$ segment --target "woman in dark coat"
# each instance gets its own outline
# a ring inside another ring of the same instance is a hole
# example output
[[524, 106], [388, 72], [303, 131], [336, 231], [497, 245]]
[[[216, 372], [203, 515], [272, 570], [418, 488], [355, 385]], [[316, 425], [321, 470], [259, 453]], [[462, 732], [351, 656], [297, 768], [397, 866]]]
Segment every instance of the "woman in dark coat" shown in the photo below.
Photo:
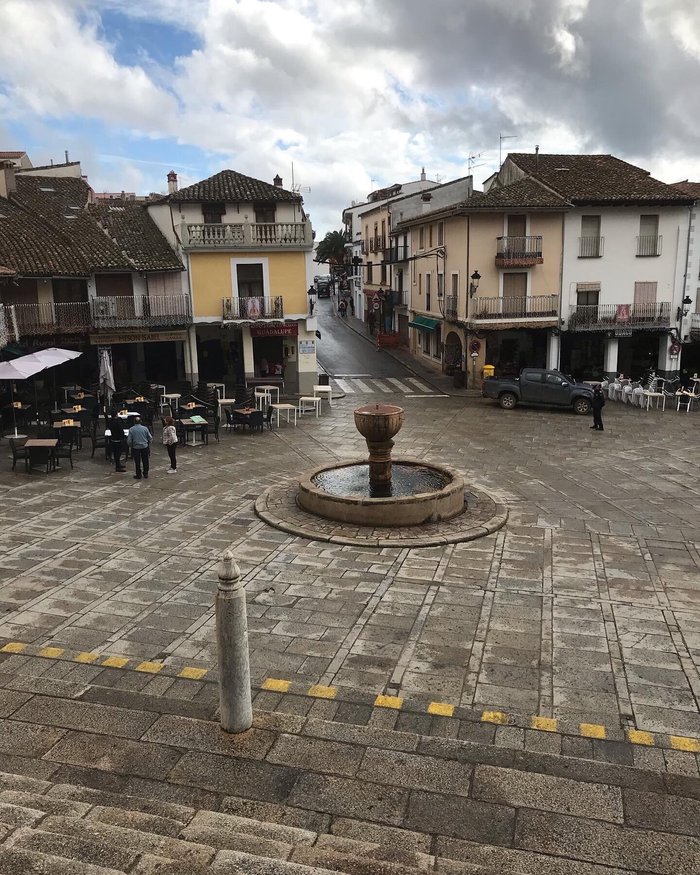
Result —
[[604, 430], [602, 418], [602, 409], [605, 404], [605, 396], [600, 385], [596, 385], [593, 392], [592, 404], [593, 418], [593, 425], [589, 428], [602, 431]]

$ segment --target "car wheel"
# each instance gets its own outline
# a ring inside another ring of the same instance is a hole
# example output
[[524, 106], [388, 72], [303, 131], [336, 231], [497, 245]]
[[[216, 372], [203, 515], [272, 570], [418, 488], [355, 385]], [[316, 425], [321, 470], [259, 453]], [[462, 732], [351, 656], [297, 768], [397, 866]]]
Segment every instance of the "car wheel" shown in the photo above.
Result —
[[591, 411], [591, 402], [584, 398], [579, 398], [574, 401], [573, 405], [573, 409], [576, 414], [581, 415], [588, 415]]
[[499, 398], [499, 402], [502, 409], [508, 410], [512, 409], [516, 406], [517, 402], [517, 398], [515, 394], [510, 392], [502, 394]]

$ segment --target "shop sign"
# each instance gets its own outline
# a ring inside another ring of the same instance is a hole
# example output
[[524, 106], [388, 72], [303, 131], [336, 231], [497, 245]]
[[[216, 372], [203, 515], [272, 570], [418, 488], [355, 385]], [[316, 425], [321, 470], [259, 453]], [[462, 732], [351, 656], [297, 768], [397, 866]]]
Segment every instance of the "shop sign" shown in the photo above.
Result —
[[632, 329], [615, 329], [614, 334], [615, 337], [631, 337], [633, 333]]
[[136, 330], [132, 331], [127, 331], [108, 333], [93, 334], [89, 336], [91, 345], [98, 345], [107, 346], [115, 344], [120, 344], [154, 342], [183, 341], [187, 341], [187, 331], [159, 331], [153, 332]]
[[298, 343], [298, 350], [300, 355], [306, 354], [309, 355], [313, 355], [315, 352], [315, 342], [312, 340], [300, 340]]
[[298, 336], [298, 323], [295, 322], [282, 325], [250, 325], [250, 333], [251, 337], [271, 337], [294, 336]]

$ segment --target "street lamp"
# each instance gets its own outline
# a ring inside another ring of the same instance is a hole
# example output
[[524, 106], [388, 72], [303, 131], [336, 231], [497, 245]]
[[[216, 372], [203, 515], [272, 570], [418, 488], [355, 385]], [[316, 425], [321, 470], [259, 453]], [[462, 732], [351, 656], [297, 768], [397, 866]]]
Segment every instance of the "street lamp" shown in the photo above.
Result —
[[479, 283], [481, 276], [476, 269], [470, 278], [471, 280], [469, 288], [469, 295], [472, 299], [476, 293], [478, 289]]
[[678, 307], [677, 312], [677, 321], [679, 321], [687, 316], [690, 310], [688, 309], [693, 302], [691, 298], [687, 294], [682, 301], [682, 306]]

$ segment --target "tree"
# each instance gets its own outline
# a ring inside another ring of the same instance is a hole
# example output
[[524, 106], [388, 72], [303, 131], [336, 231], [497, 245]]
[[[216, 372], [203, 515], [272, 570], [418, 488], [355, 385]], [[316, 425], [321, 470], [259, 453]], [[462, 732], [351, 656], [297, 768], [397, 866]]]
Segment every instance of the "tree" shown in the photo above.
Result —
[[340, 231], [329, 231], [317, 245], [315, 261], [319, 263], [328, 263], [332, 266], [342, 266], [345, 262], [345, 248], [346, 240], [344, 232]]

